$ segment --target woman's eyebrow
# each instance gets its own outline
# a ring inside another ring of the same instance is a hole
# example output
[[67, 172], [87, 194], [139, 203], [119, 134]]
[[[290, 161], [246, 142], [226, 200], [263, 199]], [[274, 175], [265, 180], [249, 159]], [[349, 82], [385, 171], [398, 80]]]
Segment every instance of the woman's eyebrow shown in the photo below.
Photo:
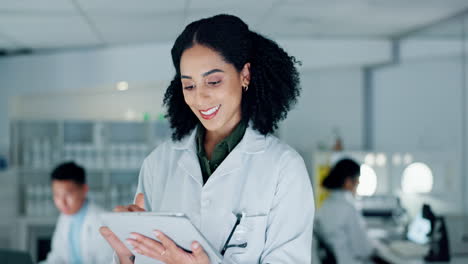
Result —
[[221, 72], [225, 72], [219, 69], [214, 69], [212, 70], [211, 70], [202, 74], [203, 77], [207, 77], [205, 76], [212, 74], [212, 73]]
[[[202, 74], [202, 77], [205, 77], [213, 73], [219, 72], [223, 72], [224, 74], [224, 71], [219, 69], [214, 69], [212, 70], [211, 70]], [[184, 79], [192, 79], [192, 77], [190, 76], [185, 75], [181, 75], [181, 78]]]

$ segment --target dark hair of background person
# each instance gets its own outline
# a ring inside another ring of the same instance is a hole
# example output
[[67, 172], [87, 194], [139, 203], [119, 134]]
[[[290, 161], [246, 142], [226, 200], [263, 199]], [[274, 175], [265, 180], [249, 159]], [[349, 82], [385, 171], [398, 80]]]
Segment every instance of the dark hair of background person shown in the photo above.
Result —
[[86, 177], [85, 170], [80, 166], [73, 162], [67, 162], [59, 165], [54, 169], [51, 175], [51, 180], [68, 180], [72, 181], [77, 184], [80, 185], [86, 184]]
[[171, 54], [176, 73], [165, 93], [163, 102], [167, 109], [167, 115], [172, 131], [172, 140], [180, 140], [194, 129], [199, 122], [196, 116], [185, 102], [180, 77], [180, 62], [183, 52], [197, 44], [205, 46], [212, 49], [220, 54], [226, 62], [232, 64], [236, 69], [240, 73], [246, 63], [250, 63], [250, 80], [248, 91], [243, 93], [241, 107], [242, 119], [252, 121], [254, 129], [265, 135], [274, 132], [278, 126], [278, 122], [286, 118], [287, 113], [296, 102], [300, 92], [300, 79], [295, 64], [301, 64], [293, 57], [288, 55], [277, 43], [254, 32], [239, 18], [231, 15], [222, 14], [190, 23], [178, 37], [172, 47]]
[[352, 178], [354, 179], [360, 176], [360, 165], [354, 161], [350, 159], [343, 159], [338, 161], [330, 171], [327, 177], [323, 180], [322, 185], [324, 187], [331, 190], [337, 189], [341, 189], [345, 183], [347, 178]]

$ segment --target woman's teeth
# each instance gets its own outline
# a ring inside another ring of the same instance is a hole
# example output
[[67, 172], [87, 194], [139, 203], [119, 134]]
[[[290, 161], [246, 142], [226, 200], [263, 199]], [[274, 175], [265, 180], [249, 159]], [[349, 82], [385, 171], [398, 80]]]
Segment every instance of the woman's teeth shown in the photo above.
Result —
[[211, 108], [205, 111], [201, 111], [200, 109], [200, 112], [204, 115], [210, 115], [216, 112], [220, 107], [220, 105], [217, 106], [212, 108]]

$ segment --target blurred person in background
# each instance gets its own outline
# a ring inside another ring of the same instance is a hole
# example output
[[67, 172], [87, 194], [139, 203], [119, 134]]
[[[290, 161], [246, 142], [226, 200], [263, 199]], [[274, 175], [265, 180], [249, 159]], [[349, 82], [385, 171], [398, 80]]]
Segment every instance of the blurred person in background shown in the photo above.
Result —
[[356, 205], [355, 198], [360, 176], [360, 165], [351, 159], [342, 159], [336, 163], [322, 183], [323, 186], [330, 191], [330, 195], [324, 202], [322, 206], [317, 212], [316, 223], [315, 230], [331, 249], [338, 264], [371, 263], [383, 263], [384, 261], [375, 256], [374, 251], [373, 242], [368, 236], [365, 222], [360, 210]]
[[66, 263], [77, 264], [93, 264], [108, 263], [112, 256], [112, 250], [106, 242], [100, 235], [98, 230], [101, 225], [99, 214], [105, 211], [87, 199], [87, 195], [89, 188], [86, 182], [85, 170], [73, 162], [67, 162], [56, 167], [51, 174], [51, 180], [54, 203], [60, 213], [53, 236], [52, 241], [51, 249], [45, 261], [40, 264], [62, 264]]

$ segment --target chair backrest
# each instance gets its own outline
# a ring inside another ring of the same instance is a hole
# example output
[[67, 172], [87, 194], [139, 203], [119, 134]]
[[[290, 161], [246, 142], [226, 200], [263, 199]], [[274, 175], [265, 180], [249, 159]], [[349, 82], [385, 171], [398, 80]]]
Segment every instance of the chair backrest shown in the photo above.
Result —
[[0, 249], [0, 262], [3, 264], [33, 264], [32, 260], [28, 252], [16, 251], [8, 249]]
[[332, 249], [329, 245], [323, 238], [320, 234], [320, 233], [315, 230], [314, 230], [313, 234], [317, 242], [317, 253], [318, 257], [322, 264], [337, 264], [337, 262], [335, 256]]

